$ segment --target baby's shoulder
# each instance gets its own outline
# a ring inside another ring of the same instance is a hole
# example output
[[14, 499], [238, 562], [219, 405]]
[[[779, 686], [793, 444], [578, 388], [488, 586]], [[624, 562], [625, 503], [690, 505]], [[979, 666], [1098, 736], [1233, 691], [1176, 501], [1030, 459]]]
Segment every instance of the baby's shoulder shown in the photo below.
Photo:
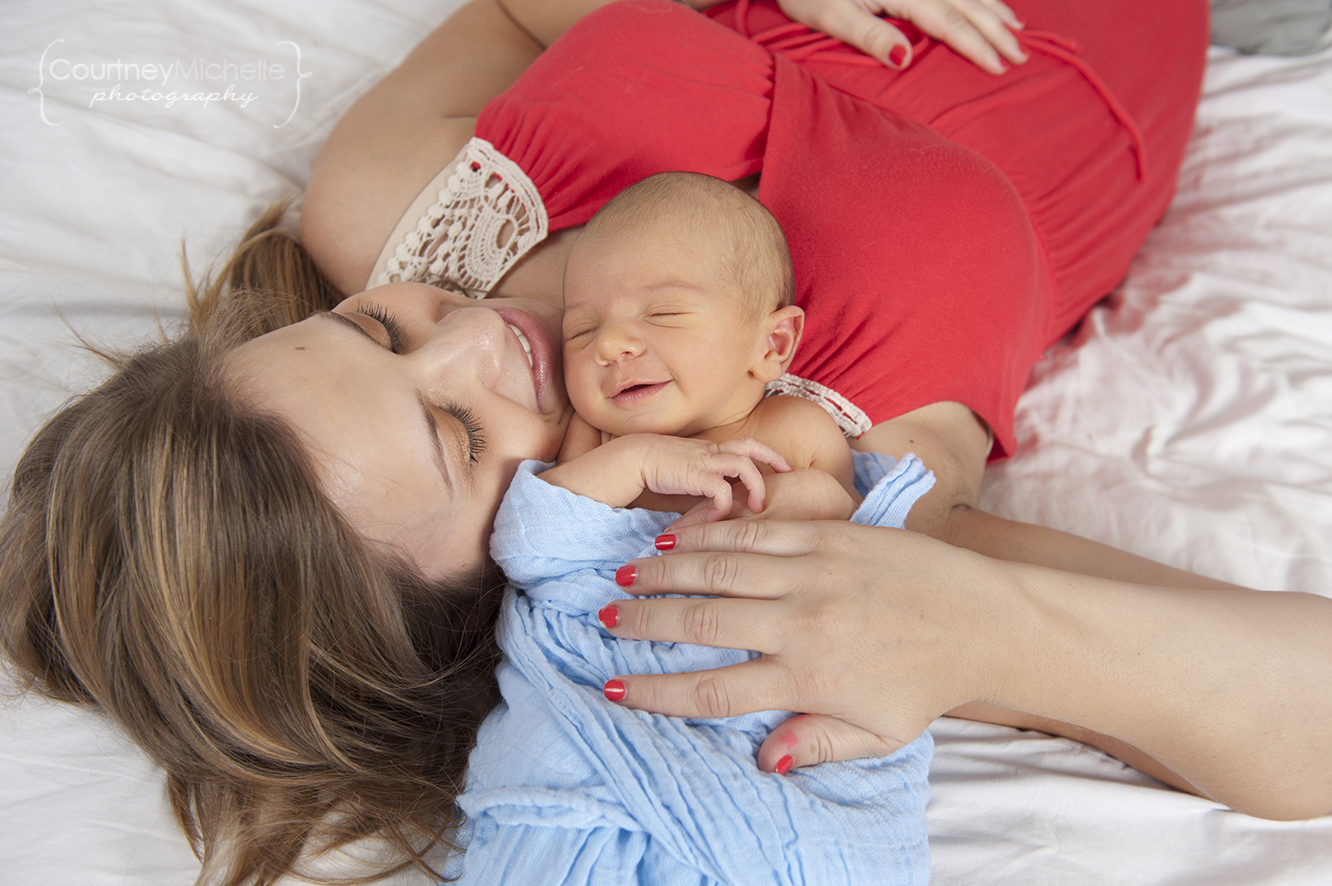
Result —
[[835, 421], [824, 408], [812, 401], [801, 397], [786, 395], [766, 396], [756, 407], [752, 415], [762, 424], [777, 427], [790, 427], [802, 432], [809, 433], [830, 429], [838, 435], [842, 436]]
[[809, 467], [814, 459], [831, 447], [848, 448], [848, 443], [834, 419], [817, 403], [798, 397], [779, 395], [763, 399], [751, 415], [754, 437], [781, 451], [790, 461], [794, 455], [793, 468]]

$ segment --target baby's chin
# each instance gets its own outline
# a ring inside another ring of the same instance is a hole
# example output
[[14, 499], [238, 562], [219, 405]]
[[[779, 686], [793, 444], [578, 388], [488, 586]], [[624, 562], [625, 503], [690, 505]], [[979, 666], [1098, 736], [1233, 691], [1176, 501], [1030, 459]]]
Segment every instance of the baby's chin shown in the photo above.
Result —
[[617, 437], [633, 434], [646, 433], [673, 436], [688, 436], [687, 430], [692, 423], [688, 418], [682, 420], [677, 417], [646, 411], [639, 414], [627, 414], [622, 413], [603, 416], [601, 424], [597, 425], [600, 429]]

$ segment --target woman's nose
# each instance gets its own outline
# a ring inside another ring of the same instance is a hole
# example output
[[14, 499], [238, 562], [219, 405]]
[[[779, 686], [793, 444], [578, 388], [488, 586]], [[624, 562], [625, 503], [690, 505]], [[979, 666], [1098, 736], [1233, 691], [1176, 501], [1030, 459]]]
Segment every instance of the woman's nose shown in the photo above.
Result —
[[599, 332], [596, 343], [596, 359], [601, 366], [609, 365], [641, 355], [644, 349], [643, 340], [631, 324], [622, 322], [606, 323]]
[[468, 307], [451, 310], [444, 315], [426, 331], [420, 347], [416, 349], [418, 358], [430, 371], [457, 373], [470, 367], [478, 377], [487, 378], [495, 373], [501, 366], [507, 334], [505, 321], [497, 312], [489, 308]]

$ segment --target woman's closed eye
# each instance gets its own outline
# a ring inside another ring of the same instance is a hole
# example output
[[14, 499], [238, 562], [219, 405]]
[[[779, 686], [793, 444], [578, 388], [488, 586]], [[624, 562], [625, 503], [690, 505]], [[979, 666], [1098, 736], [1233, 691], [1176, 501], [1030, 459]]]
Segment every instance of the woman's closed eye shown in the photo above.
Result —
[[393, 314], [381, 305], [373, 302], [362, 302], [358, 307], [357, 312], [372, 319], [381, 325], [388, 337], [390, 350], [397, 355], [403, 353], [404, 347], [404, 337], [402, 328], [395, 318]]
[[474, 411], [467, 407], [457, 404], [449, 404], [444, 407], [444, 411], [458, 421], [467, 437], [466, 453], [470, 462], [474, 464], [479, 463], [479, 457], [486, 447], [486, 440], [479, 421]]

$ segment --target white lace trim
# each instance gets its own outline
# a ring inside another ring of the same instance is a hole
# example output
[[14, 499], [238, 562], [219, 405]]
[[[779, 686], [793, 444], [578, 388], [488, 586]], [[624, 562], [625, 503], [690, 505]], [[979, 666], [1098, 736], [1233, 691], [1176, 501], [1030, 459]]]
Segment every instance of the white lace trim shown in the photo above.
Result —
[[548, 218], [539, 192], [523, 170], [483, 139], [473, 138], [467, 143], [444, 187], [392, 253], [372, 285], [406, 281], [426, 283], [460, 291], [473, 298], [483, 298], [522, 256], [548, 235]]
[[766, 385], [765, 396], [782, 395], [796, 396], [815, 402], [826, 410], [834, 419], [844, 434], [851, 439], [857, 438], [870, 430], [872, 425], [866, 413], [836, 391], [820, 383], [785, 372], [782, 377]]

